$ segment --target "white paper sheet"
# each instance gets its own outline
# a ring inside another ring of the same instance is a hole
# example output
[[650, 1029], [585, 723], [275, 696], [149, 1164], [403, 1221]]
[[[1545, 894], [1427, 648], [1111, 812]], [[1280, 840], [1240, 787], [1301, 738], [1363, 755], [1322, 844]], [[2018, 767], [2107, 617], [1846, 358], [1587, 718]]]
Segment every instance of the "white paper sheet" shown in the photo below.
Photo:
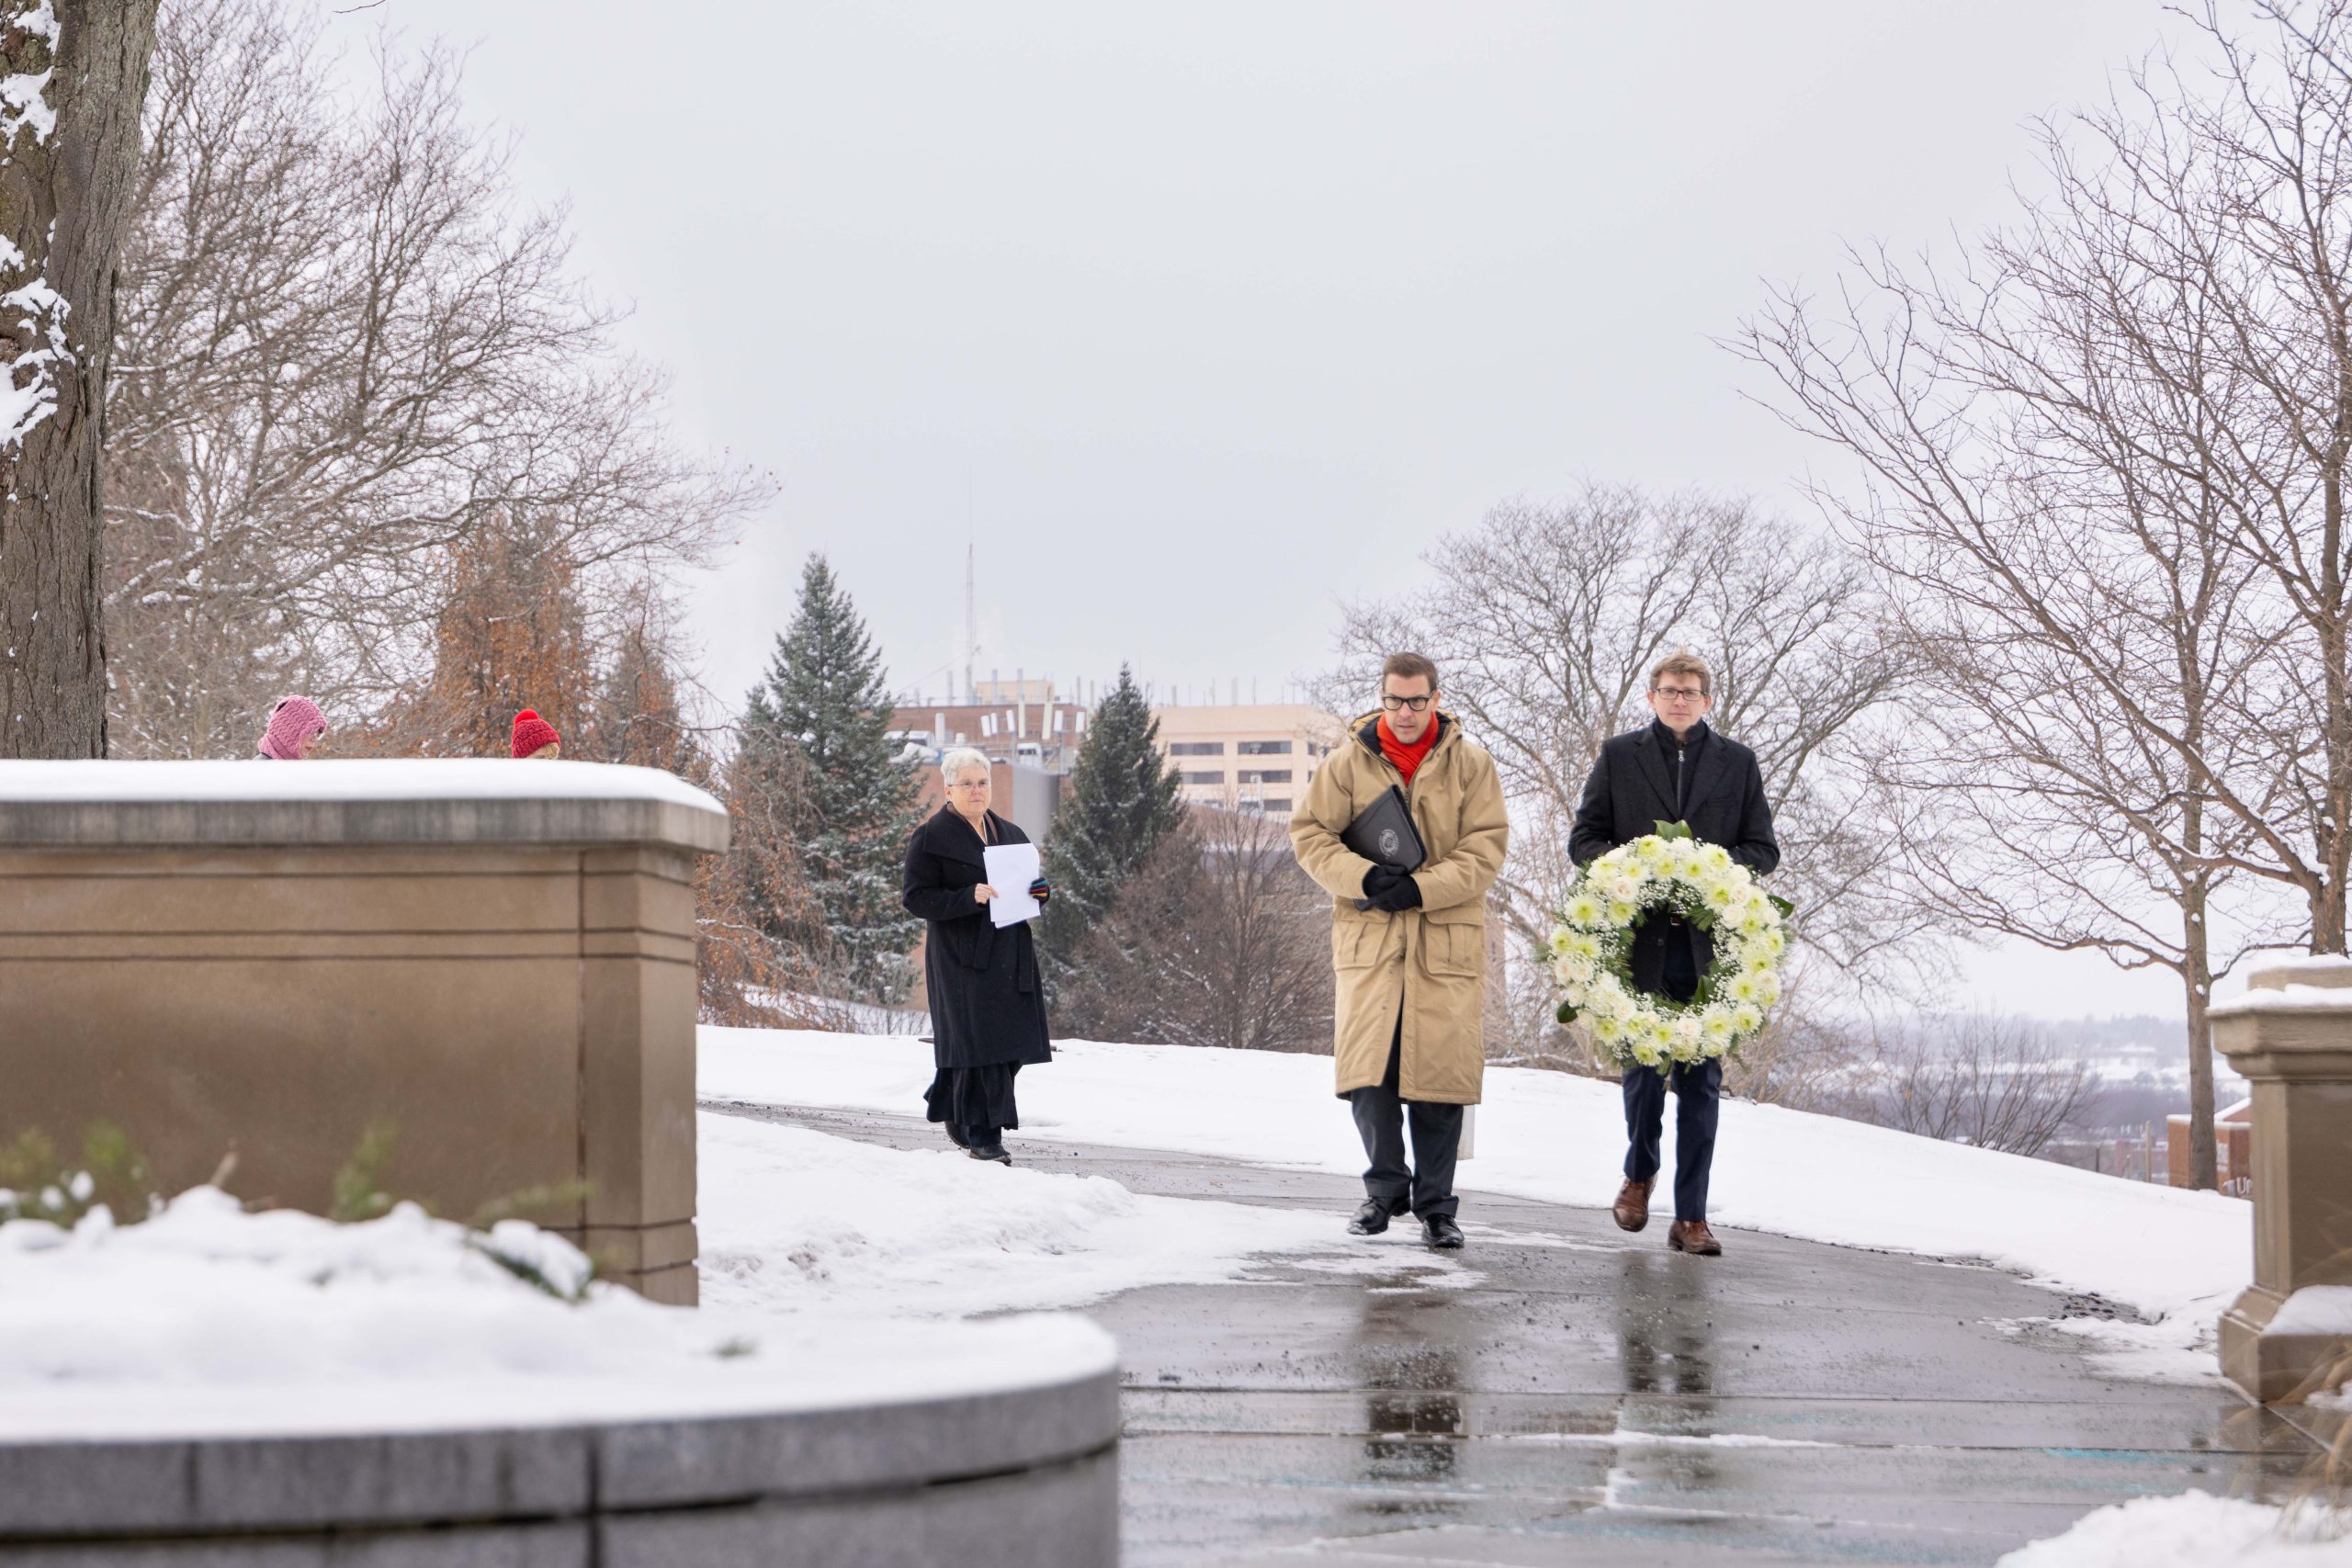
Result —
[[1026, 890], [1041, 873], [1039, 852], [1034, 843], [987, 845], [984, 855], [988, 883], [996, 892], [989, 907], [994, 927], [1003, 928], [1035, 918], [1041, 911], [1041, 906]]

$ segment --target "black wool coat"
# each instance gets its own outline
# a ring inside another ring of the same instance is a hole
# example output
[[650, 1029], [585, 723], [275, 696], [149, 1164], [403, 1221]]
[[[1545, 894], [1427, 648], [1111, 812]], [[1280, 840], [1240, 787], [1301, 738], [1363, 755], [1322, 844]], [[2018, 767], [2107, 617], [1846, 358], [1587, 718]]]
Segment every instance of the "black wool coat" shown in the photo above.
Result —
[[[1751, 750], [1711, 730], [1697, 753], [1685, 811], [1676, 809], [1672, 761], [1651, 725], [1605, 741], [1581, 796], [1571, 833], [1570, 852], [1579, 866], [1656, 830], [1657, 822], [1686, 820], [1699, 840], [1722, 846], [1752, 873], [1761, 877], [1777, 868], [1781, 857], [1758, 764]], [[1654, 916], [1636, 926], [1630, 960], [1635, 986], [1649, 993], [1661, 992], [1666, 949], [1673, 928], [1666, 917]], [[1688, 931], [1699, 971], [1703, 976], [1714, 956], [1710, 933], [1691, 928]]]
[[[944, 807], [916, 829], [907, 848], [902, 898], [906, 909], [928, 921], [924, 963], [936, 1064], [941, 1070], [1005, 1064], [1035, 1065], [1050, 1060], [1045, 1003], [1030, 922], [998, 930], [970, 889], [987, 881], [982, 840], [953, 808]], [[1027, 843], [1027, 837], [1017, 825], [989, 813], [994, 843]]]

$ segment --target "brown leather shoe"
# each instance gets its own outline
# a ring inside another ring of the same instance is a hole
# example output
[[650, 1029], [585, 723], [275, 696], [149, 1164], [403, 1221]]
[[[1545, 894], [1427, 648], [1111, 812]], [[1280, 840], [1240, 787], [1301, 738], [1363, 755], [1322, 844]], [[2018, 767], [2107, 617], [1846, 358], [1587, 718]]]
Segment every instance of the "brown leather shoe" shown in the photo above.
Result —
[[1722, 1255], [1722, 1247], [1703, 1220], [1688, 1222], [1677, 1220], [1670, 1225], [1668, 1239], [1668, 1248], [1696, 1256], [1713, 1257]]
[[1616, 1223], [1622, 1229], [1631, 1232], [1640, 1232], [1647, 1224], [1649, 1196], [1655, 1179], [1637, 1182], [1629, 1179], [1623, 1181], [1612, 1205], [1612, 1213]]

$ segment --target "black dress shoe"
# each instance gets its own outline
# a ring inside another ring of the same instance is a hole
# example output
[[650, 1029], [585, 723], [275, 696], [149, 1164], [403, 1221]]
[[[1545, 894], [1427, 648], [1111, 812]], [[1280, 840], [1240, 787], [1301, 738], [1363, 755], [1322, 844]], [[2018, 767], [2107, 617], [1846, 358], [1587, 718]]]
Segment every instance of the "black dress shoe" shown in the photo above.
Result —
[[1405, 1199], [1388, 1200], [1367, 1198], [1349, 1224], [1348, 1229], [1351, 1235], [1371, 1235], [1384, 1233], [1388, 1227], [1391, 1218], [1409, 1213], [1409, 1201]]
[[1464, 1233], [1453, 1218], [1446, 1214], [1432, 1214], [1422, 1221], [1423, 1242], [1430, 1248], [1443, 1250], [1459, 1250], [1464, 1246]]
[[968, 1146], [969, 1157], [978, 1160], [998, 1162], [1009, 1166], [1012, 1162], [1008, 1152], [1000, 1142]]

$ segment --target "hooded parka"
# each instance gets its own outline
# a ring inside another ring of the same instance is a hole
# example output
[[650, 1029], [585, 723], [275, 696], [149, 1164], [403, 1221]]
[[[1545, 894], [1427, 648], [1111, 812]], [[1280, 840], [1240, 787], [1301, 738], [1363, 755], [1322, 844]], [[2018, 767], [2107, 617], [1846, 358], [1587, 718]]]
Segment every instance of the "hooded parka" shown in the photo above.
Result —
[[1337, 748], [1317, 772], [1290, 825], [1295, 850], [1304, 870], [1333, 896], [1336, 1092], [1340, 1095], [1382, 1082], [1392, 1041], [1401, 1037], [1398, 1093], [1408, 1102], [1476, 1104], [1481, 1100], [1486, 961], [1486, 898], [1504, 863], [1508, 833], [1506, 806], [1494, 762], [1487, 750], [1465, 739], [1453, 716], [1439, 712], [1437, 739], [1406, 791], [1429, 858], [1414, 874], [1422, 906], [1397, 912], [1355, 908], [1372, 863], [1345, 847], [1340, 837], [1360, 813], [1404, 779], [1379, 747], [1376, 713], [1353, 723], [1350, 740]]

